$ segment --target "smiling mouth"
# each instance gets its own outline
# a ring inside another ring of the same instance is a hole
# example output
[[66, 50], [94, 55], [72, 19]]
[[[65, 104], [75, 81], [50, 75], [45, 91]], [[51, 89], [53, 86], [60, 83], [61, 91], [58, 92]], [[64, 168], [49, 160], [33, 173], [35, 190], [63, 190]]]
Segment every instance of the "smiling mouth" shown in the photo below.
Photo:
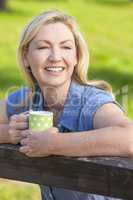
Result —
[[66, 68], [62, 67], [46, 67], [45, 70], [49, 72], [61, 72]]

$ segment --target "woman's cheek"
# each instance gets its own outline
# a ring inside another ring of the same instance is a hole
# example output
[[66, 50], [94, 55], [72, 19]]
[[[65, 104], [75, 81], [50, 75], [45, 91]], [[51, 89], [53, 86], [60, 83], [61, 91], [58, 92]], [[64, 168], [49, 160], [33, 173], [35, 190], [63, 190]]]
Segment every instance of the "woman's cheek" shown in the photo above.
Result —
[[73, 52], [69, 51], [71, 52], [66, 53], [67, 60], [71, 63], [75, 63], [76, 58], [77, 56], [76, 57], [75, 51], [71, 51]]

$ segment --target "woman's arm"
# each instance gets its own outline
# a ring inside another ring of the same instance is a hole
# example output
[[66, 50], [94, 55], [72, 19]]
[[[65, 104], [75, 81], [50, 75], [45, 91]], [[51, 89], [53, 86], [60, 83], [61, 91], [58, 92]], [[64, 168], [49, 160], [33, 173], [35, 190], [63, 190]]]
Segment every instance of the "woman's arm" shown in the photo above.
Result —
[[6, 112], [6, 102], [7, 101], [4, 100], [0, 101], [0, 143], [10, 143], [9, 132], [8, 133], [9, 127], [9, 123], [8, 118]]
[[133, 155], [133, 122], [126, 117], [120, 109], [119, 107], [112, 103], [111, 103], [103, 105], [96, 113], [95, 113], [93, 121], [94, 130], [89, 131], [65, 134], [65, 133], [61, 134], [57, 134], [53, 137], [55, 137], [53, 147], [53, 154], [59, 155], [72, 156], [88, 156], [105, 155], [124, 156], [128, 156]]

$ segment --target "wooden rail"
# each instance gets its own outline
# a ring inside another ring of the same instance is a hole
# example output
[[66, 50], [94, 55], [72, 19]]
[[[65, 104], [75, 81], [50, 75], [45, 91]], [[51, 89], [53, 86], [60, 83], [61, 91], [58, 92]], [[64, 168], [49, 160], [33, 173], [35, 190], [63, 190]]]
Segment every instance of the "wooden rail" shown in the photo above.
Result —
[[128, 158], [112, 157], [81, 157], [76, 158], [60, 156], [53, 156], [42, 158], [30, 158], [22, 154], [18, 151], [19, 145], [0, 145], [0, 178], [6, 178], [15, 180], [28, 182], [47, 185], [68, 189], [98, 194], [113, 197], [126, 199], [133, 200], [133, 160]]

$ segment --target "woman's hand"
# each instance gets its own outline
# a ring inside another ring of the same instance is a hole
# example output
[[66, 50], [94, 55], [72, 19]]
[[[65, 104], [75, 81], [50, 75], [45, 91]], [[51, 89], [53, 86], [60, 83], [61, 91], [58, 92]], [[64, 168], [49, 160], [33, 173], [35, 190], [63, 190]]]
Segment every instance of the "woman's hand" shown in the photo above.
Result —
[[20, 152], [25, 154], [26, 155], [30, 157], [41, 157], [48, 156], [52, 154], [53, 146], [54, 144], [55, 146], [55, 137], [58, 133], [59, 135], [58, 129], [56, 127], [52, 127], [45, 131], [38, 132], [29, 130], [22, 131], [21, 134], [21, 135], [24, 139], [21, 140], [21, 145], [23, 146], [19, 148]]
[[20, 134], [22, 130], [26, 130], [28, 127], [28, 116], [29, 116], [28, 112], [26, 112], [16, 115], [11, 116], [9, 124], [9, 131], [8, 129], [9, 135], [9, 139], [10, 143], [15, 144], [19, 143], [22, 138], [21, 134]]

